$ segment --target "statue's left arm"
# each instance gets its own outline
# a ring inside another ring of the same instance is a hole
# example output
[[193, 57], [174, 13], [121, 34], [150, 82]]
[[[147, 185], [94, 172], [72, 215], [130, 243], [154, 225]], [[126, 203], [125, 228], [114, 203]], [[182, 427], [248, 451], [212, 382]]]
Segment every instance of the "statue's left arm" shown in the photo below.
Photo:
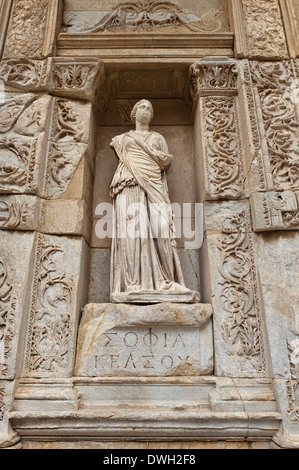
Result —
[[173, 155], [169, 154], [168, 146], [165, 139], [162, 135], [158, 134], [157, 133], [157, 137], [159, 140], [159, 146], [160, 148], [158, 152], [157, 150], [157, 156], [159, 160], [162, 171], [163, 169], [167, 174], [171, 172], [173, 165], [174, 159]]

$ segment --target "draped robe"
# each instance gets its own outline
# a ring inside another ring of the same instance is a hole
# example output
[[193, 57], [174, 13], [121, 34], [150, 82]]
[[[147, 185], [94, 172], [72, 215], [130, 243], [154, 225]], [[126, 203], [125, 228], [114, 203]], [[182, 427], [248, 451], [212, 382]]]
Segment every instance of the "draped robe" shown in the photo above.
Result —
[[112, 138], [111, 145], [119, 159], [119, 164], [110, 186], [110, 192], [114, 202], [114, 209], [113, 232], [111, 262], [111, 293], [122, 293], [154, 291], [188, 291], [185, 285], [179, 260], [176, 250], [176, 243], [174, 237], [173, 219], [166, 178], [166, 173], [171, 169], [173, 157], [169, 153], [165, 139], [156, 132], [141, 133], [135, 130]]

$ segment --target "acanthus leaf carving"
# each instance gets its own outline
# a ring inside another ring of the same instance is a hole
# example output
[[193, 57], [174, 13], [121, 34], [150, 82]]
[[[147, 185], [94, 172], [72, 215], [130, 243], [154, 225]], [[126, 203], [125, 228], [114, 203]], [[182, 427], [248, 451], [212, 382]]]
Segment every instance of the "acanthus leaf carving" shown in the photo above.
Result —
[[17, 193], [28, 192], [28, 193], [36, 191], [35, 171], [36, 165], [37, 139], [28, 139], [12, 134], [6, 136], [0, 137], [0, 193], [9, 193], [13, 192]]
[[206, 149], [207, 186], [210, 196], [218, 199], [229, 195], [234, 198], [239, 197], [243, 189], [243, 174], [244, 174], [238, 122], [238, 113], [235, 97], [216, 97], [214, 98], [202, 98], [203, 102], [205, 127]]
[[251, 376], [249, 375], [264, 376], [266, 372], [265, 356], [262, 333], [260, 303], [256, 277], [256, 270], [253, 252], [251, 235], [249, 231], [249, 226], [244, 210], [225, 222], [222, 229], [223, 235], [219, 241], [220, 263], [218, 269], [222, 279], [219, 284], [221, 290], [220, 297], [223, 308], [226, 314], [221, 325], [221, 329], [225, 347], [228, 355], [228, 370], [234, 375]]
[[10, 203], [0, 199], [0, 228], [11, 229], [15, 229], [19, 227], [22, 223], [26, 223], [27, 219], [29, 215], [28, 208], [28, 204], [24, 202], [23, 203], [15, 201]]
[[269, 159], [269, 165], [272, 178], [272, 183], [268, 183], [268, 189], [280, 191], [280, 190], [295, 189], [299, 187], [299, 125], [296, 119], [295, 105], [291, 93], [290, 87], [294, 80], [294, 74], [291, 61], [282, 61], [280, 62], [251, 62], [251, 69], [253, 84], [256, 89], [261, 112], [264, 138], [269, 153], [262, 158]]
[[19, 95], [11, 96], [13, 95], [5, 95], [1, 97], [0, 104], [0, 134], [5, 133], [11, 130], [22, 112], [24, 111], [25, 107], [31, 104], [35, 100], [35, 96], [31, 94]]
[[206, 63], [202, 61], [193, 63], [189, 70], [189, 84], [190, 94], [193, 100], [199, 95], [217, 95], [233, 93], [238, 94], [238, 68], [236, 62], [218, 62]]
[[0, 79], [9, 85], [28, 91], [46, 91], [49, 83], [50, 68], [52, 63], [51, 59], [45, 60], [35, 60], [22, 58], [24, 59], [9, 59], [0, 61]]
[[69, 339], [72, 329], [70, 318], [73, 305], [73, 281], [72, 277], [67, 277], [66, 272], [59, 272], [57, 265], [59, 264], [55, 258], [59, 253], [63, 255], [64, 251], [61, 247], [49, 241], [40, 236], [38, 244], [38, 248], [34, 287], [34, 293], [31, 313], [26, 362], [27, 374], [51, 375], [57, 371], [62, 372], [67, 368], [70, 343]]

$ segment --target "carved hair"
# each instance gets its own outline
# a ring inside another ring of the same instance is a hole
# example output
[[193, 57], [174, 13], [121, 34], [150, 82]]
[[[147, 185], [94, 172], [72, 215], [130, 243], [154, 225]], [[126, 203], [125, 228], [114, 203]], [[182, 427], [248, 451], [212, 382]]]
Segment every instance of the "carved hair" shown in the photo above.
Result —
[[135, 104], [131, 112], [131, 115], [130, 115], [132, 122], [135, 122], [136, 114], [138, 109], [140, 105], [146, 102], [146, 103], [150, 103], [151, 107], [151, 120], [152, 120], [154, 116], [154, 112], [152, 104], [149, 100], [145, 99], [143, 99], [141, 100]]

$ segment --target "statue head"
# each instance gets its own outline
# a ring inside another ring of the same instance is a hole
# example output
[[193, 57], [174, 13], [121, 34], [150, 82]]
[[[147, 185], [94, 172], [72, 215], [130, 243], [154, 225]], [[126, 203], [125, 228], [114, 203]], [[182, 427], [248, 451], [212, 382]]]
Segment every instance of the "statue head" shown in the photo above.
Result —
[[143, 121], [144, 120], [149, 122], [152, 121], [154, 114], [153, 107], [150, 101], [143, 99], [136, 103], [133, 108], [131, 114], [131, 118], [132, 122], [136, 122], [136, 119]]

